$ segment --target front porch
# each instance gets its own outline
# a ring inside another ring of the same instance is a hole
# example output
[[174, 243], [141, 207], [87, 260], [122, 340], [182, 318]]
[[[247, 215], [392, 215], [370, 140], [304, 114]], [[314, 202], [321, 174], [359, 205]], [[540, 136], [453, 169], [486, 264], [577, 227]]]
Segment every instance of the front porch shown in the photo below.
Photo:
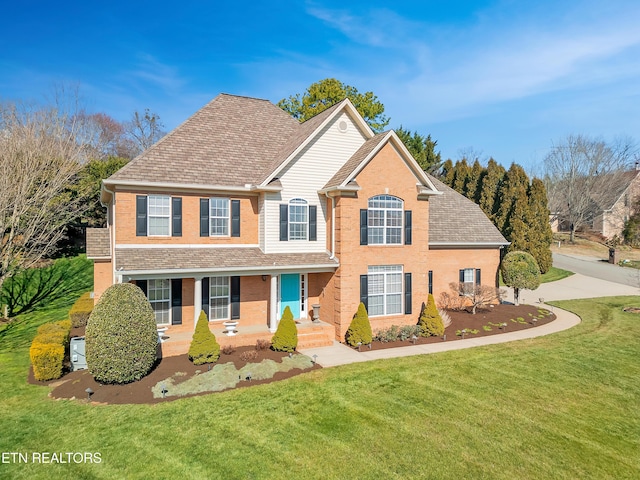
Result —
[[[257, 325], [255, 324], [243, 326], [241, 320], [236, 329], [236, 335], [228, 336], [222, 323], [209, 322], [209, 327], [222, 348], [227, 345], [240, 346], [253, 346], [259, 340], [271, 341], [273, 334], [266, 324]], [[321, 321], [315, 322], [308, 320], [295, 320], [298, 331], [298, 350], [332, 345], [335, 334], [334, 326]], [[187, 355], [193, 335], [193, 329], [177, 325], [175, 326], [168, 326], [162, 337], [161, 348], [163, 357]]]

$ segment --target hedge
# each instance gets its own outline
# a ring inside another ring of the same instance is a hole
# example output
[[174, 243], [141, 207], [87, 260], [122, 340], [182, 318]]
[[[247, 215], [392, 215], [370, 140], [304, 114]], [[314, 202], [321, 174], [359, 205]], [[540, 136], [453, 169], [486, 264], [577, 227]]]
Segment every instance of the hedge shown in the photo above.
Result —
[[91, 296], [91, 292], [87, 292], [80, 296], [71, 308], [69, 312], [69, 317], [72, 327], [74, 328], [86, 326], [89, 317], [94, 307], [94, 300]]
[[70, 322], [67, 320], [60, 322], [45, 324], [38, 328], [37, 334], [32, 343], [30, 349], [30, 359], [33, 366], [35, 380], [44, 381], [60, 378], [62, 374], [66, 348], [69, 342]]

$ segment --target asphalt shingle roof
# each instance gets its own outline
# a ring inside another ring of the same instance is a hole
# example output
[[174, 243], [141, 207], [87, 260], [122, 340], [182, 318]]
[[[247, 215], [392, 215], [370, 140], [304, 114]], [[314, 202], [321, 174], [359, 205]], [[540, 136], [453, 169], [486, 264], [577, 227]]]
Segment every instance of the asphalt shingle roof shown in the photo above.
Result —
[[86, 253], [88, 258], [111, 258], [109, 230], [106, 228], [86, 228]]
[[428, 176], [438, 190], [443, 194], [429, 197], [429, 244], [509, 244], [504, 237], [483, 212], [478, 205], [473, 202], [430, 175]]

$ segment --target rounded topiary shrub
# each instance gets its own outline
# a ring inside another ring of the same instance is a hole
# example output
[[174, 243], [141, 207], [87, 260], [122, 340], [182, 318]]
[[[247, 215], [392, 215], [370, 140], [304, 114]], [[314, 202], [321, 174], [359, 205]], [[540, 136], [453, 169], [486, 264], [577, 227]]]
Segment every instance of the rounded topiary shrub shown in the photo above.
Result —
[[90, 315], [86, 329], [86, 357], [89, 370], [96, 380], [105, 383], [126, 383], [138, 380], [148, 374], [157, 359], [158, 336], [154, 313], [146, 297], [140, 288], [129, 283], [111, 285], [103, 294]]
[[347, 343], [352, 346], [356, 346], [359, 344], [370, 344], [373, 338], [372, 331], [367, 311], [362, 301], [359, 305], [357, 312], [353, 318], [347, 331], [345, 337]]
[[435, 336], [440, 336], [444, 334], [445, 327], [441, 316], [435, 304], [434, 298], [432, 294], [429, 294], [427, 304], [422, 310], [418, 324], [420, 328], [420, 335], [424, 337]]
[[287, 306], [284, 311], [275, 333], [272, 338], [272, 344], [271, 348], [276, 351], [294, 352], [298, 343], [297, 328], [290, 308]]
[[207, 316], [204, 311], [201, 311], [196, 326], [188, 353], [188, 357], [195, 365], [199, 365], [207, 363], [213, 363], [217, 361], [220, 355], [220, 346], [217, 342], [215, 335], [209, 329]]

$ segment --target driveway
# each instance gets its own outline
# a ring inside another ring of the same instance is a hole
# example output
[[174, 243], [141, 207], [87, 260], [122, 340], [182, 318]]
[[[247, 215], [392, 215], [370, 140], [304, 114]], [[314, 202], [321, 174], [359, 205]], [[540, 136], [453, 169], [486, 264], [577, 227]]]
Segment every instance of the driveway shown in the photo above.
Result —
[[592, 257], [574, 256], [553, 253], [553, 264], [555, 267], [567, 270], [590, 277], [630, 286], [638, 288], [640, 294], [640, 270], [631, 268], [627, 268], [607, 263], [597, 258]]

